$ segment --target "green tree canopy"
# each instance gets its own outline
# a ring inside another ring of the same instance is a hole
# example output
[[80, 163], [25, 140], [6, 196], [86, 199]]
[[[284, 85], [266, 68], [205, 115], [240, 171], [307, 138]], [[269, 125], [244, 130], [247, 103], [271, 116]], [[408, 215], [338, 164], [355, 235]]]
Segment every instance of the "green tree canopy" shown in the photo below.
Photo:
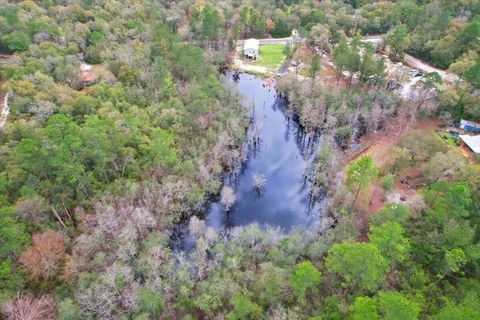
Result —
[[378, 319], [378, 311], [373, 298], [367, 297], [357, 297], [354, 302], [354, 303], [350, 308], [351, 313], [352, 317], [352, 320], [374, 320]]
[[382, 208], [375, 214], [371, 215], [370, 220], [373, 223], [377, 225], [390, 221], [399, 223], [401, 225], [405, 225], [407, 220], [410, 215], [410, 210], [405, 205], [398, 203], [386, 203], [383, 208]]
[[343, 285], [352, 289], [356, 288], [362, 290], [375, 290], [384, 280], [385, 275], [388, 270], [388, 263], [382, 255], [379, 249], [373, 243], [350, 243], [345, 242], [338, 244], [334, 244], [329, 251], [325, 261], [328, 271], [339, 274], [344, 280]]
[[379, 168], [374, 165], [372, 156], [368, 155], [364, 155], [358, 159], [353, 161], [348, 165], [347, 170], [347, 175], [346, 184], [355, 189], [355, 197], [352, 206], [354, 206], [358, 196], [361, 190], [365, 190], [369, 183], [373, 182], [377, 177], [379, 173]]
[[231, 303], [235, 309], [227, 314], [227, 318], [231, 320], [236, 320], [253, 319], [257, 317], [261, 312], [261, 308], [250, 300], [249, 298], [244, 295], [237, 293], [231, 298]]
[[0, 301], [5, 298], [5, 295], [13, 295], [20, 289], [24, 281], [24, 275], [15, 265], [15, 257], [20, 254], [21, 251], [29, 240], [29, 236], [25, 229], [25, 225], [14, 216], [12, 208], [6, 207], [2, 207], [0, 210], [0, 288]]
[[26, 51], [28, 49], [30, 42], [28, 35], [22, 32], [16, 32], [9, 34], [5, 35], [1, 38], [1, 42], [4, 43], [7, 48], [12, 52]]
[[480, 309], [480, 297], [478, 293], [479, 292], [469, 291], [461, 301], [457, 304], [449, 300], [447, 300], [444, 306], [440, 309], [441, 310], [427, 319], [431, 320], [480, 320], [480, 313], [478, 312]]
[[408, 34], [408, 30], [405, 25], [401, 25], [396, 28], [384, 38], [384, 43], [390, 46], [390, 58], [394, 61], [398, 61], [403, 60], [404, 52], [410, 44], [410, 40]]
[[409, 299], [402, 294], [398, 292], [390, 291], [380, 291], [375, 298], [378, 309], [382, 319], [389, 320], [417, 320], [421, 309], [419, 304]]
[[320, 280], [321, 274], [313, 264], [310, 261], [306, 260], [294, 266], [290, 278], [290, 283], [294, 291], [301, 301], [305, 298], [306, 292], [309, 289], [314, 289], [318, 284]]
[[400, 262], [406, 259], [410, 249], [410, 241], [405, 236], [403, 227], [399, 223], [392, 221], [387, 221], [378, 226], [371, 225], [369, 235], [370, 242], [377, 246], [387, 261], [391, 262], [393, 261]]
[[150, 289], [146, 287], [139, 288], [138, 297], [138, 305], [140, 310], [149, 314], [153, 317], [159, 314], [162, 309], [164, 305], [164, 299], [160, 293], [154, 292]]
[[206, 5], [203, 9], [202, 14], [202, 20], [201, 35], [203, 39], [210, 40], [215, 40], [222, 27], [222, 21], [219, 12], [210, 5]]

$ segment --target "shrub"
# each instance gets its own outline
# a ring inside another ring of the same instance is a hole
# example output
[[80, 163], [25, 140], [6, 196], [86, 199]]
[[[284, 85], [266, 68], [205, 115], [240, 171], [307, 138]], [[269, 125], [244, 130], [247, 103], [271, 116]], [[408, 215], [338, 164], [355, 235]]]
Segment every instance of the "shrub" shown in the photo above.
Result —
[[25, 51], [29, 48], [30, 40], [27, 34], [20, 32], [16, 32], [9, 34], [5, 35], [2, 39], [2, 43], [6, 46], [9, 51], [14, 52]]
[[164, 306], [164, 300], [162, 296], [158, 293], [152, 291], [148, 288], [144, 287], [139, 290], [138, 297], [138, 301], [139, 309], [143, 312], [149, 313], [151, 315], [158, 315]]

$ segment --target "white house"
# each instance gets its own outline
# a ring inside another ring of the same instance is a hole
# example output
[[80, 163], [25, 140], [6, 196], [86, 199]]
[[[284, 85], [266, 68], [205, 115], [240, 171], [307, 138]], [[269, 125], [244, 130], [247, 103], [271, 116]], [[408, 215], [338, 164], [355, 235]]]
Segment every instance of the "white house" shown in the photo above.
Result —
[[253, 59], [257, 59], [257, 57], [259, 53], [259, 40], [252, 38], [247, 40], [246, 40], [244, 44], [244, 49], [243, 51], [245, 58]]

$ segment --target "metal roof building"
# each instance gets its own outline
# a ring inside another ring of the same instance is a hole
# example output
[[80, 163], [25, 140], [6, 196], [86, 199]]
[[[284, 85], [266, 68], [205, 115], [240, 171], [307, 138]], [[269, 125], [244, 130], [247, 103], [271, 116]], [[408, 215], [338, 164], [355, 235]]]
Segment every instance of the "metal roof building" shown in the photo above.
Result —
[[469, 131], [477, 133], [480, 133], [480, 124], [471, 121], [463, 120], [463, 118], [460, 122], [459, 128]]
[[467, 145], [470, 150], [475, 153], [480, 153], [480, 135], [473, 136], [467, 135], [459, 135], [460, 140], [466, 145]]
[[244, 56], [248, 58], [251, 58], [256, 59], [258, 55], [259, 51], [259, 40], [252, 38], [247, 40], [246, 40], [244, 44]]

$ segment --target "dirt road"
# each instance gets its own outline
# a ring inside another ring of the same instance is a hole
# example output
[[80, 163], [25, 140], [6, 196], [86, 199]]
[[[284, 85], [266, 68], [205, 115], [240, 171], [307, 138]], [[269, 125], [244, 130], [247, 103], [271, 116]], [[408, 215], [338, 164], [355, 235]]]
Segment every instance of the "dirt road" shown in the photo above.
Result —
[[[292, 41], [292, 37], [286, 37], [284, 38], [269, 38], [257, 39], [259, 42], [259, 44], [287, 44], [287, 43]], [[236, 42], [237, 46], [244, 45], [242, 44], [246, 41], [244, 40], [237, 40]]]
[[437, 72], [444, 80], [452, 82], [459, 80], [459, 78], [457, 75], [446, 72], [447, 71], [432, 66], [423, 61], [408, 54], [405, 54], [404, 61], [405, 59], [405, 63], [413, 68], [421, 70], [421, 71], [429, 73], [430, 72]]
[[[432, 66], [420, 59], [416, 58], [409, 54], [405, 54], [404, 58], [405, 64], [415, 69], [417, 69], [426, 73], [432, 72], [436, 72], [445, 80], [452, 82], [458, 81], [460, 79], [457, 75], [449, 73], [446, 71]], [[383, 35], [374, 35], [362, 37], [362, 41], [377, 44], [381, 42], [383, 38]]]

